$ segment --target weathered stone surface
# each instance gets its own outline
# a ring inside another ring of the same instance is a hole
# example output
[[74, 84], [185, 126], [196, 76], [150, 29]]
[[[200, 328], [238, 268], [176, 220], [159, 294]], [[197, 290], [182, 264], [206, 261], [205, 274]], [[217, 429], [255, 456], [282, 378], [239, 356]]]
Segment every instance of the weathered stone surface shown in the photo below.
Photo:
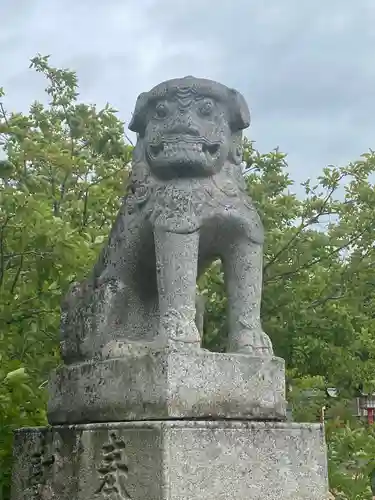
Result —
[[261, 357], [272, 357], [273, 353], [269, 337], [263, 332], [260, 321], [262, 270], [263, 227], [257, 211], [247, 194], [241, 170], [242, 152], [242, 131], [250, 122], [249, 110], [243, 96], [236, 91], [216, 82], [190, 76], [161, 83], [149, 92], [139, 95], [130, 127], [137, 135], [129, 193], [120, 210], [107, 242], [91, 275], [83, 282], [72, 287], [63, 304], [61, 349], [65, 365], [100, 358], [113, 340], [147, 342], [160, 338], [179, 345], [200, 346], [201, 336], [196, 324], [196, 280], [214, 259], [222, 258], [228, 299], [229, 352], [242, 352]]
[[[123, 203], [104, 249], [91, 275], [83, 282], [73, 286], [62, 307], [61, 351], [64, 363], [50, 378], [49, 421], [54, 424], [78, 423], [41, 429], [24, 429], [16, 432], [12, 500], [230, 500], [323, 500], [328, 494], [326, 454], [323, 428], [319, 425], [282, 423], [286, 414], [284, 395], [284, 361], [273, 356], [271, 341], [263, 331], [260, 320], [263, 232], [261, 221], [246, 191], [241, 171], [242, 131], [250, 122], [249, 109], [240, 93], [211, 81], [190, 77], [166, 82], [139, 96], [130, 128], [137, 133], [129, 195]], [[228, 301], [228, 353], [222, 354], [201, 350], [202, 312], [197, 306], [196, 280], [215, 258], [222, 258]]]
[[284, 360], [277, 358], [263, 358], [240, 354], [215, 353], [201, 349], [148, 349], [143, 345], [124, 344], [124, 346], [115, 346], [107, 354], [115, 357], [104, 360], [60, 367], [51, 378], [49, 389], [50, 396], [48, 411], [50, 424], [181, 418], [214, 418], [273, 419], [282, 420], [286, 418]]
[[54, 427], [47, 429], [24, 429], [16, 432], [12, 500], [44, 499], [73, 500], [111, 499], [116, 500], [233, 500], [323, 500], [328, 497], [326, 458], [323, 428], [317, 424], [295, 424], [223, 421], [167, 422], [148, 422]]

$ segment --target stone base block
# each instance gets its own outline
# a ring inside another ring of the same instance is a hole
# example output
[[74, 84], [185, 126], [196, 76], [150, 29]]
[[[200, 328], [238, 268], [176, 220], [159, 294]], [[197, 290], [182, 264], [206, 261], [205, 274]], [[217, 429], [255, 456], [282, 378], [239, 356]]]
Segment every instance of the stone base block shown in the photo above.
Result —
[[50, 378], [48, 417], [51, 424], [79, 423], [182, 418], [225, 418], [267, 420], [286, 420], [284, 359], [276, 358], [263, 358], [240, 354], [226, 354], [210, 352], [202, 349], [179, 351], [142, 349], [134, 350], [121, 357], [60, 367]]
[[323, 428], [319, 424], [269, 423], [231, 421], [144, 421], [138, 422], [82, 425], [20, 430], [15, 433], [13, 488], [12, 500], [48, 499], [69, 500], [91, 500], [95, 499], [124, 500], [250, 500], [325, 500], [328, 496], [326, 453]]

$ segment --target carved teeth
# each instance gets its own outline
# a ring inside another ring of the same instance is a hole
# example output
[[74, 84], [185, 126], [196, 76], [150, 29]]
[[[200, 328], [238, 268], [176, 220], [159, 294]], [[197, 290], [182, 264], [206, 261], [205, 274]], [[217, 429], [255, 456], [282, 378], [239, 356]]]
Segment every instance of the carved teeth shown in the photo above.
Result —
[[195, 152], [202, 152], [203, 150], [203, 144], [201, 143], [187, 143], [180, 141], [182, 142], [176, 143], [163, 143], [163, 150], [166, 155], [174, 154], [181, 150], [191, 149]]
[[180, 151], [185, 151], [190, 150], [197, 153], [201, 153], [208, 154], [214, 158], [218, 155], [219, 149], [217, 144], [209, 145], [205, 143], [195, 143], [189, 142], [182, 141], [178, 142], [167, 142], [159, 143], [159, 145], [151, 145], [151, 152], [155, 158], [157, 156], [161, 153], [168, 157], [176, 154]]

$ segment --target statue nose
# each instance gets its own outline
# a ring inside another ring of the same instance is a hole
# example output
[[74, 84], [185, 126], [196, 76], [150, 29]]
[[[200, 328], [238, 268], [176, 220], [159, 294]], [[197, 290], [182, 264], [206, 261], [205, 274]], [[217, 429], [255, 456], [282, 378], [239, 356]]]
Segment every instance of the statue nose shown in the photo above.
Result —
[[200, 135], [198, 130], [194, 127], [187, 124], [184, 124], [180, 123], [178, 124], [177, 124], [171, 128], [170, 132], [174, 134], [183, 134], [195, 136], [199, 136]]
[[196, 126], [194, 126], [192, 118], [190, 114], [186, 114], [177, 116], [172, 127], [171, 128], [171, 132], [177, 134], [186, 134], [196, 136], [200, 135], [199, 131]]

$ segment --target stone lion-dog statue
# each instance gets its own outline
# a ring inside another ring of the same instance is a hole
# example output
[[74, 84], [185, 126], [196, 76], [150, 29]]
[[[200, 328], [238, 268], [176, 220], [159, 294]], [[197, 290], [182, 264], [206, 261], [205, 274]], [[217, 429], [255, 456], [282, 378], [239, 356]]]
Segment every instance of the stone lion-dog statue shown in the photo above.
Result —
[[119, 346], [131, 343], [159, 343], [166, 345], [201, 347], [201, 333], [197, 326], [196, 303], [196, 282], [201, 273], [217, 258], [222, 259], [228, 303], [228, 352], [264, 357], [274, 356], [270, 339], [262, 330], [260, 319], [262, 279], [263, 227], [259, 216], [246, 191], [241, 169], [242, 157], [242, 130], [250, 125], [249, 107], [240, 93], [214, 81], [189, 77], [163, 82], [138, 98], [129, 129], [137, 133], [137, 142], [134, 150], [129, 192], [120, 209], [107, 242], [90, 276], [82, 283], [73, 285], [62, 305], [61, 351], [66, 364], [97, 358], [118, 355]]

